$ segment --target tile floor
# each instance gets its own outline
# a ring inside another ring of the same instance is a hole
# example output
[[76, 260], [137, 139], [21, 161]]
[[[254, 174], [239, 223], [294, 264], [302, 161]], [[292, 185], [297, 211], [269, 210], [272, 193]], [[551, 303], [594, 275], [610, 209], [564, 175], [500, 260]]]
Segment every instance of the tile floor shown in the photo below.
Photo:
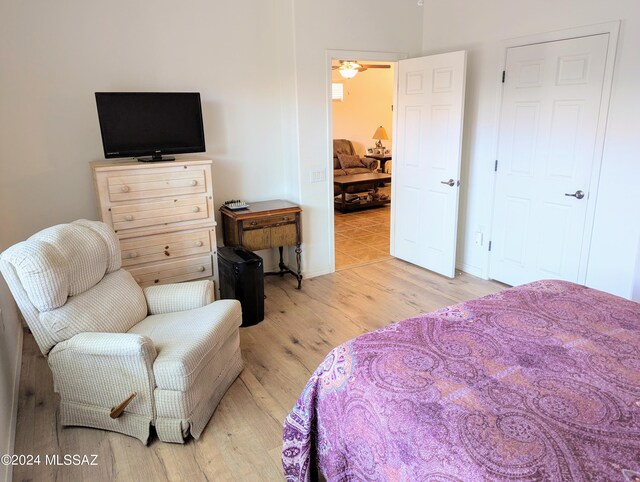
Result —
[[390, 234], [390, 204], [386, 206], [343, 214], [335, 210], [335, 258], [337, 270], [352, 267], [366, 263], [390, 258], [389, 252]]

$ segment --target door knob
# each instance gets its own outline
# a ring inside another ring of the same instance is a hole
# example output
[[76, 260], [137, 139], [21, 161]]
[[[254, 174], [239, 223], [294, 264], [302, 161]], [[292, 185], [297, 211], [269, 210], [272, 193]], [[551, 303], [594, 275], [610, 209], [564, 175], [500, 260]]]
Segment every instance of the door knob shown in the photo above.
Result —
[[452, 179], [447, 180], [449, 181], [441, 181], [441, 184], [445, 184], [451, 186], [449, 187], [453, 187], [455, 185], [455, 181]]
[[565, 196], [575, 197], [578, 199], [583, 199], [585, 195], [585, 193], [581, 190], [579, 190], [574, 193], [565, 193]]

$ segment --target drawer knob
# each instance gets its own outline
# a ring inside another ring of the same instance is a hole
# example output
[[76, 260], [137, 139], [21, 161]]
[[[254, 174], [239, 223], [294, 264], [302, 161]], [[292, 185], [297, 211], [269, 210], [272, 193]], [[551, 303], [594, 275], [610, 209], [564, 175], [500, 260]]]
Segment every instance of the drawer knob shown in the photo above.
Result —
[[198, 182], [197, 180], [192, 180], [191, 182], [191, 186], [197, 186]]
[[196, 206], [193, 208], [193, 212], [196, 213], [200, 211], [200, 207]]
[[287, 217], [283, 217], [282, 220], [285, 221], [289, 220], [289, 218]]
[[249, 224], [252, 226], [258, 225], [257, 224], [257, 222], [255, 221], [253, 221]]
[[202, 242], [204, 241], [197, 241], [196, 244], [197, 247], [202, 247], [204, 243]]
[[198, 270], [201, 272], [204, 272], [206, 268], [204, 266], [200, 266]]
[[134, 219], [133, 215], [126, 215], [125, 218], [126, 221], [132, 221]]
[[130, 258], [136, 258], [138, 257], [138, 253], [136, 252], [131, 252], [129, 255]]
[[130, 190], [129, 186], [125, 185], [124, 184], [121, 188], [121, 191], [124, 193], [126, 193], [130, 191]]

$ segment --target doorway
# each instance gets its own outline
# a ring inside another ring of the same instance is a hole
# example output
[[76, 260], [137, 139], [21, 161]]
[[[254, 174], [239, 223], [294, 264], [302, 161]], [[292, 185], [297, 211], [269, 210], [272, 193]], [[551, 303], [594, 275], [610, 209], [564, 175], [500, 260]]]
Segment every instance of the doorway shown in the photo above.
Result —
[[334, 210], [334, 250], [336, 271], [390, 258], [391, 216], [391, 188], [393, 141], [393, 102], [395, 90], [395, 62], [369, 61], [358, 59], [354, 72], [346, 72], [346, 77], [340, 72], [346, 67], [355, 67], [343, 58], [332, 60], [332, 109], [333, 179], [341, 184], [334, 183], [332, 198]]

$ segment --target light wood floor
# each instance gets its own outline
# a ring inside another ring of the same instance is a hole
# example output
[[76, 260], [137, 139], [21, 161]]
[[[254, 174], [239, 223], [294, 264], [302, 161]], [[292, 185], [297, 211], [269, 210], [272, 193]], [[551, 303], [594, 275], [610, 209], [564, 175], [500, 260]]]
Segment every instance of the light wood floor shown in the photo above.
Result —
[[[182, 445], [161, 443], [155, 438], [147, 447], [132, 437], [88, 428], [62, 428], [57, 423], [58, 398], [53, 392], [51, 374], [31, 335], [25, 337], [23, 356], [15, 453], [40, 455], [44, 462], [39, 466], [15, 467], [13, 480], [56, 481], [90, 480], [95, 481], [121, 480], [258, 481], [282, 480], [280, 454], [282, 422], [292, 407], [312, 372], [332, 347], [356, 336], [393, 322], [502, 289], [502, 285], [462, 274], [451, 280], [395, 259], [390, 259], [303, 281], [302, 291], [295, 290], [292, 278], [269, 277], [266, 281], [266, 319], [258, 325], [241, 329], [241, 345], [246, 367], [223, 399], [200, 439]], [[97, 467], [44, 466], [45, 454], [98, 454]]]

